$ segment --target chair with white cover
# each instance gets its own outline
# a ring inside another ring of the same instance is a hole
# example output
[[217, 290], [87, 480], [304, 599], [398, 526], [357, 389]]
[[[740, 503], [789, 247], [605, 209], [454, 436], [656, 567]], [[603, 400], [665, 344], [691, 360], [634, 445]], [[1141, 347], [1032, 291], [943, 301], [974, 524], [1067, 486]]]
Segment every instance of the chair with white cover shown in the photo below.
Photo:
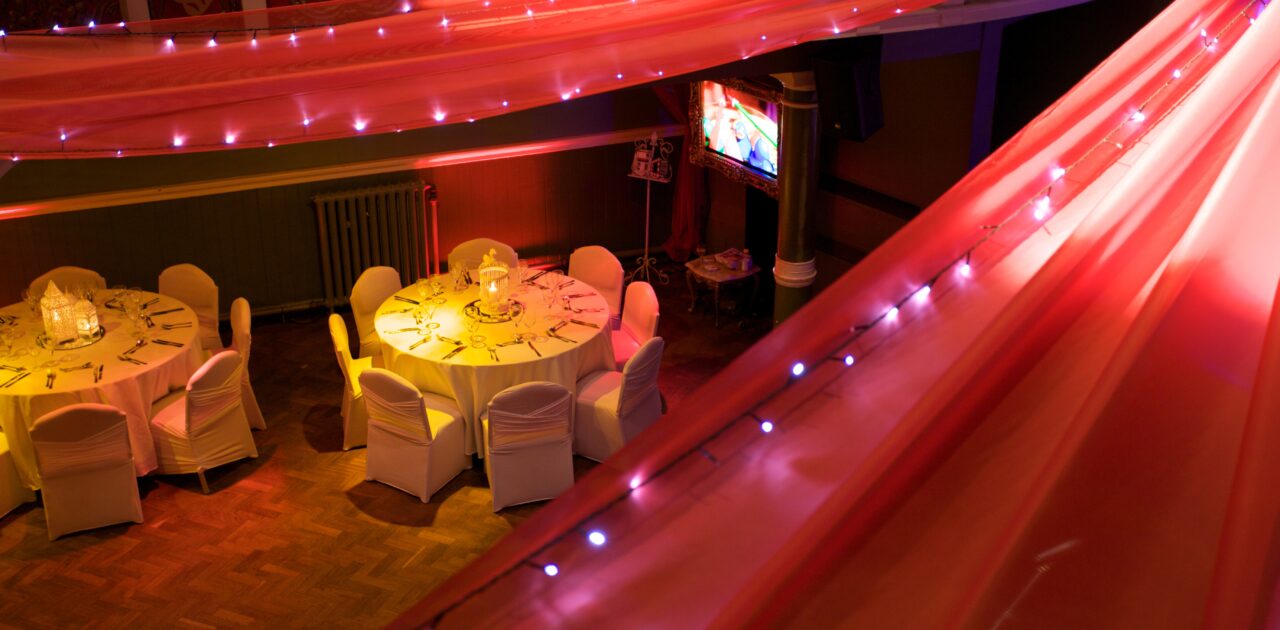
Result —
[[161, 474], [197, 474], [204, 494], [210, 492], [204, 471], [244, 458], [256, 458], [258, 454], [244, 409], [242, 389], [242, 357], [236, 350], [226, 350], [213, 356], [191, 376], [185, 389], [169, 395], [156, 403], [150, 425], [158, 463], [157, 472]]
[[375, 266], [364, 270], [353, 286], [349, 301], [356, 324], [359, 343], [359, 358], [374, 358], [374, 365], [381, 365], [379, 340], [375, 327], [375, 317], [377, 310], [381, 304], [402, 288], [400, 274], [394, 268], [383, 266]]
[[251, 310], [249, 302], [241, 296], [232, 302], [230, 314], [232, 333], [232, 343], [230, 348], [238, 352], [241, 356], [243, 363], [241, 372], [242, 376], [242, 397], [246, 416], [251, 429], [266, 430], [264, 418], [250, 382], [249, 366], [251, 343]]
[[459, 264], [465, 264], [467, 269], [477, 269], [481, 263], [483, 256], [488, 254], [491, 249], [495, 250], [496, 259], [504, 263], [511, 269], [516, 269], [518, 262], [518, 255], [512, 247], [502, 242], [486, 238], [476, 238], [462, 243], [453, 248], [448, 256], [448, 265], [450, 270]]
[[567, 275], [584, 282], [601, 293], [607, 304], [610, 320], [616, 320], [620, 316], [623, 294], [624, 276], [622, 264], [608, 249], [595, 245], [577, 248], [570, 256]]
[[462, 413], [450, 399], [430, 394], [424, 394], [403, 377], [384, 369], [370, 368], [360, 373], [359, 380], [368, 415], [368, 441], [366, 455], [366, 480], [375, 480], [417, 496], [424, 503], [429, 502], [431, 496], [470, 465], [470, 459], [465, 452]]
[[60, 289], [77, 286], [91, 288], [99, 290], [107, 288], [106, 281], [101, 275], [94, 271], [76, 266], [62, 266], [53, 269], [38, 277], [29, 284], [29, 291], [33, 294], [43, 294], [49, 282], [53, 280]]
[[620, 371], [630, 358], [637, 352], [638, 348], [656, 335], [659, 317], [659, 305], [655, 292], [649, 283], [642, 281], [636, 281], [627, 286], [621, 325], [619, 329], [611, 332], [611, 340], [617, 367]]
[[199, 339], [203, 350], [210, 354], [218, 352], [224, 347], [219, 332], [219, 290], [212, 278], [196, 265], [185, 263], [171, 266], [162, 271], [158, 279], [158, 293], [175, 298], [192, 308], [196, 315], [199, 328]]
[[622, 371], [600, 371], [589, 374], [578, 381], [574, 437], [574, 452], [596, 461], [603, 461], [659, 418], [662, 414], [662, 403], [658, 388], [658, 376], [664, 345], [662, 337], [653, 337], [644, 344], [627, 363]]
[[35, 501], [35, 494], [23, 484], [17, 470], [16, 464], [9, 449], [7, 440], [4, 433], [0, 432], [0, 517], [22, 504]]
[[50, 540], [69, 533], [125, 522], [143, 523], [143, 516], [127, 427], [125, 414], [112, 406], [85, 403], [63, 407], [38, 418], [29, 432], [42, 485], [43, 506]]
[[493, 397], [482, 420], [486, 456], [485, 467], [492, 494], [494, 512], [508, 506], [555, 498], [574, 484], [572, 457], [574, 396], [564, 386], [550, 382], [530, 382], [507, 388]]
[[342, 316], [332, 313], [329, 318], [329, 328], [337, 360], [345, 381], [342, 406], [343, 430], [343, 450], [365, 445], [367, 441], [368, 422], [366, 408], [359, 380], [360, 374], [372, 367], [372, 358], [352, 359], [348, 331]]

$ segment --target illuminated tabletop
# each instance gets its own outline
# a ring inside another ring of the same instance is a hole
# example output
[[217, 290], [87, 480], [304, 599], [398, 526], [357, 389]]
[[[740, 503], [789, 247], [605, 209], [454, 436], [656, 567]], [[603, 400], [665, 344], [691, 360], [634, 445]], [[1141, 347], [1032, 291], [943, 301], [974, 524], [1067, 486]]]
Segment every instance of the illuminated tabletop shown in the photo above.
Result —
[[[595, 289], [582, 282], [563, 278], [539, 278], [533, 286], [522, 285], [512, 290], [514, 317], [486, 316], [475, 309], [480, 290], [475, 284], [456, 292], [449, 276], [431, 278], [435, 286], [414, 284], [399, 291], [380, 306], [375, 319], [385, 367], [408, 379], [421, 390], [456, 399], [465, 420], [467, 453], [483, 452], [479, 420], [492, 397], [506, 388], [531, 381], [556, 382], [575, 392], [577, 380], [590, 372], [615, 369], [608, 329], [608, 313], [605, 300]], [[561, 282], [559, 293], [549, 304], [547, 284]]]

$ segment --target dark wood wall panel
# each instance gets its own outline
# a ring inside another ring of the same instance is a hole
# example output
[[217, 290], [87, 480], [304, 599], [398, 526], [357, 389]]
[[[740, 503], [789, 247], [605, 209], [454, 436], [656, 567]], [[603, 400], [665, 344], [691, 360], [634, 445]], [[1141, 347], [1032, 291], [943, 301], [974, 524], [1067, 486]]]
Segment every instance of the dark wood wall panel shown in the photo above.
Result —
[[[96, 269], [111, 283], [154, 289], [159, 271], [172, 264], [190, 261], [206, 270], [220, 286], [224, 313], [236, 296], [246, 296], [256, 309], [321, 301], [323, 292], [312, 195], [417, 179], [437, 185], [439, 199], [441, 250], [482, 235], [509, 242], [524, 257], [565, 254], [584, 244], [600, 244], [617, 251], [641, 248], [644, 234], [644, 182], [627, 177], [632, 151], [628, 144], [501, 160], [424, 170], [261, 189], [217, 195], [0, 221], [0, 303], [15, 303], [30, 280], [52, 267], [70, 264]], [[653, 243], [659, 247], [670, 232], [671, 183], [653, 185]]]

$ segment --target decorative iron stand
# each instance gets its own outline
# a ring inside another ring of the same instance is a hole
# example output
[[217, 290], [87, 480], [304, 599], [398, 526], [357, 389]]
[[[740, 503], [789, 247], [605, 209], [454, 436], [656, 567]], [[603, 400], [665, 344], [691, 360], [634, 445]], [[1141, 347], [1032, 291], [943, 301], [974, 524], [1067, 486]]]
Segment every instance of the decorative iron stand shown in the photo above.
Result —
[[641, 279], [652, 284], [654, 278], [664, 284], [669, 282], [669, 276], [657, 266], [657, 259], [649, 256], [650, 234], [650, 217], [651, 187], [653, 182], [669, 183], [672, 174], [669, 156], [673, 150], [673, 144], [659, 137], [654, 133], [649, 138], [637, 140], [635, 144], [635, 151], [629, 176], [646, 181], [646, 203], [644, 255], [637, 259], [638, 267], [627, 275], [626, 281], [630, 282]]

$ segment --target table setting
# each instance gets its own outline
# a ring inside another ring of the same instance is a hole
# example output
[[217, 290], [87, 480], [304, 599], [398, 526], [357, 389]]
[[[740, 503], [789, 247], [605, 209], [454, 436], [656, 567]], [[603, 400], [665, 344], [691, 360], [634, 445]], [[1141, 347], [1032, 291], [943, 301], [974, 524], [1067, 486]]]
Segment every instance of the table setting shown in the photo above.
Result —
[[465, 419], [468, 452], [483, 452], [479, 431], [479, 419], [492, 396], [512, 385], [533, 381], [552, 381], [574, 390], [580, 375], [613, 367], [606, 301], [596, 290], [555, 270], [533, 271], [522, 263], [514, 270], [488, 260], [472, 271], [460, 265], [448, 274], [421, 279], [393, 295], [379, 309], [375, 318], [385, 367], [413, 382], [419, 389], [456, 399]]
[[0, 308], [0, 428], [4, 431], [24, 484], [35, 490], [40, 486], [28, 433], [36, 419], [63, 406], [86, 402], [111, 404], [125, 411], [137, 475], [143, 475], [155, 468], [156, 460], [148, 425], [152, 403], [176, 388], [181, 388], [200, 365], [203, 356], [196, 336], [195, 313], [176, 299], [132, 288], [93, 289], [69, 286], [65, 292], [52, 285], [39, 296], [24, 295], [24, 302]]

